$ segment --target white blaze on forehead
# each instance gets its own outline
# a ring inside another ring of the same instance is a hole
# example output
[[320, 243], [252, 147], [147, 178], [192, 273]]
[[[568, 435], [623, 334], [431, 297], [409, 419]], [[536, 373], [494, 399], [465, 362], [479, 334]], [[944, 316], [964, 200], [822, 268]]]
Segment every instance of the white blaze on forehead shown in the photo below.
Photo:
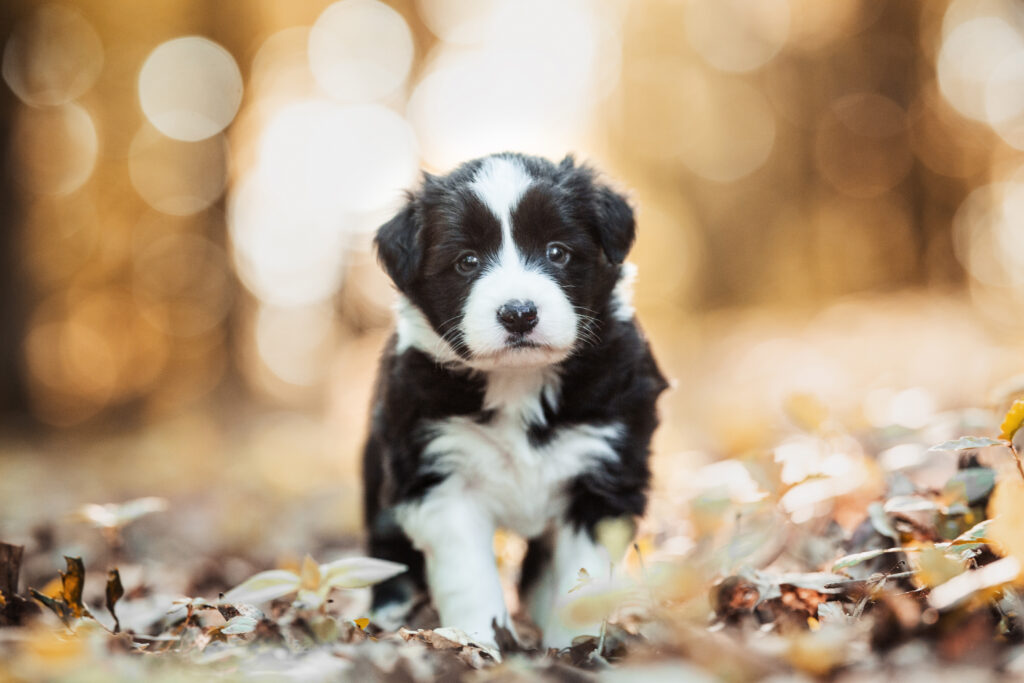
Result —
[[492, 157], [485, 160], [477, 172], [471, 185], [473, 191], [501, 223], [504, 244], [511, 244], [511, 214], [533, 180], [521, 163], [513, 158]]
[[[519, 159], [504, 157], [490, 157], [483, 162], [470, 185], [471, 189], [499, 221], [502, 233], [501, 247], [496, 260], [487, 264], [481, 275], [474, 283], [463, 308], [463, 319], [460, 326], [466, 344], [475, 357], [468, 363], [473, 367], [486, 370], [501, 367], [545, 366], [561, 361], [570, 353], [577, 336], [578, 318], [566, 294], [555, 280], [541, 269], [527, 265], [518, 250], [512, 234], [512, 213], [534, 180]], [[537, 324], [527, 335], [527, 339], [541, 348], [511, 350], [507, 347], [508, 331], [503, 328], [497, 317], [498, 308], [510, 300], [533, 301], [537, 310]]]

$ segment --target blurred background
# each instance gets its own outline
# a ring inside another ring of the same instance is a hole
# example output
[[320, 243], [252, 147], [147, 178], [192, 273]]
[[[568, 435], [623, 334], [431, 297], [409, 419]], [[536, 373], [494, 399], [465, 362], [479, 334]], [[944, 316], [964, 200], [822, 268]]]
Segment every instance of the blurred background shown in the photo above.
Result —
[[295, 0], [149, 0], [145, 2], [6, 0], [0, 6], [0, 159], [0, 532], [10, 541], [42, 534], [38, 521], [72, 513], [80, 504], [159, 494], [176, 502], [175, 542], [151, 540], [169, 554], [209, 542], [258, 543], [264, 553], [302, 552], [311, 536], [336, 538], [359, 533], [358, 460], [377, 355], [390, 330], [393, 291], [369, 250], [374, 229], [393, 213], [422, 168], [437, 173], [478, 155], [511, 149], [556, 158], [570, 152], [598, 167], [633, 197], [639, 220], [637, 303], [641, 319], [675, 389], [663, 399], [656, 463], [665, 496], [695, 467], [777, 442], [798, 420], [826, 414], [851, 429], [922, 429], [947, 409], [995, 405], [1013, 388], [1024, 362], [1024, 5], [1012, 0]]

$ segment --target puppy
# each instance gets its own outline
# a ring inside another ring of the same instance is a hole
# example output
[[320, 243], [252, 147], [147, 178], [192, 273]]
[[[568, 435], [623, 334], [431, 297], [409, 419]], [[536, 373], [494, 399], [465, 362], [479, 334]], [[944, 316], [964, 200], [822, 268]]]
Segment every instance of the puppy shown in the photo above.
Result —
[[606, 576], [611, 558], [594, 536], [601, 519], [642, 516], [647, 499], [649, 443], [657, 424], [655, 401], [667, 385], [637, 324], [629, 298], [633, 267], [623, 262], [636, 236], [633, 213], [626, 200], [569, 157], [557, 164], [535, 157], [506, 153], [467, 162], [445, 177], [428, 176], [397, 216], [380, 228], [375, 239], [379, 260], [399, 291], [397, 330], [383, 355], [364, 460], [365, 515], [371, 556], [407, 564], [409, 571], [373, 588], [373, 613], [378, 623], [398, 624], [427, 589], [443, 625], [462, 629], [478, 644], [495, 645], [494, 623], [512, 629], [493, 552], [493, 534], [501, 526], [529, 539], [519, 591], [547, 646], [566, 647], [577, 634], [595, 633], [598, 625], [567, 626], [558, 608], [584, 568], [593, 576]]

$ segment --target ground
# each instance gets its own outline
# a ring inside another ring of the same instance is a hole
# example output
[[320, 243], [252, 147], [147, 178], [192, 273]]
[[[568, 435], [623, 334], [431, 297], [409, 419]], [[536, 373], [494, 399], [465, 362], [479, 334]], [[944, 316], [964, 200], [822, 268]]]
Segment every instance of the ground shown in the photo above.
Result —
[[[338, 424], [346, 425], [355, 453], [364, 407], [334, 408], [331, 419], [267, 409], [200, 411], [86, 434], [6, 437], [0, 464], [0, 681], [249, 679], [326, 680], [753, 680], [1014, 679], [1023, 671], [1024, 468], [1019, 461], [1024, 382], [1007, 371], [982, 402], [962, 378], [977, 362], [931, 366], [973, 401], [947, 410], [938, 389], [838, 385], [860, 405], [857, 418], [826, 393], [790, 388], [760, 416], [772, 390], [756, 385], [755, 361], [790, 357], [781, 345], [736, 350], [746, 331], [733, 327], [702, 373], [723, 378], [730, 364], [746, 373], [747, 391], [701, 430], [678, 417], [695, 395], [712, 405], [723, 389], [696, 384], [666, 407], [650, 510], [643, 520], [617, 520], [602, 527], [601, 539], [620, 560], [607, 576], [581, 576], [568, 611], [569, 619], [605, 621], [603, 630], [563, 651], [543, 651], [528, 623], [517, 621], [520, 643], [502, 633], [500, 652], [476, 646], [456, 630], [432, 628], [429, 608], [395, 633], [366, 620], [367, 586], [394, 569], [361, 558], [357, 482], [352, 456], [337, 458]], [[501, 532], [494, 544], [506, 584], [512, 588], [524, 541]], [[715, 457], [664, 453], [697, 434], [709, 444], [719, 433]], [[801, 356], [799, 343], [790, 350], [808, 366], [828, 366], [829, 358]], [[830, 334], [820, 321], [803, 327], [804, 338]], [[912, 354], [890, 338], [889, 354], [912, 362]], [[934, 331], [944, 326], [919, 319], [906, 329]], [[851, 329], [850, 319], [832, 313], [834, 329]], [[851, 346], [871, 344], [863, 326]]]

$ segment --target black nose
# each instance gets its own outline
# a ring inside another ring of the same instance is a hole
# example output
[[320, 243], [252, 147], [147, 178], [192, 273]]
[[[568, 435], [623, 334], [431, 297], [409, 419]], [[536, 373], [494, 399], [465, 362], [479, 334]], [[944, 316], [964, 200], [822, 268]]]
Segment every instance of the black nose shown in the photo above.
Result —
[[537, 310], [535, 304], [531, 301], [509, 300], [498, 309], [497, 316], [502, 325], [511, 333], [524, 334], [534, 328], [537, 323]]

